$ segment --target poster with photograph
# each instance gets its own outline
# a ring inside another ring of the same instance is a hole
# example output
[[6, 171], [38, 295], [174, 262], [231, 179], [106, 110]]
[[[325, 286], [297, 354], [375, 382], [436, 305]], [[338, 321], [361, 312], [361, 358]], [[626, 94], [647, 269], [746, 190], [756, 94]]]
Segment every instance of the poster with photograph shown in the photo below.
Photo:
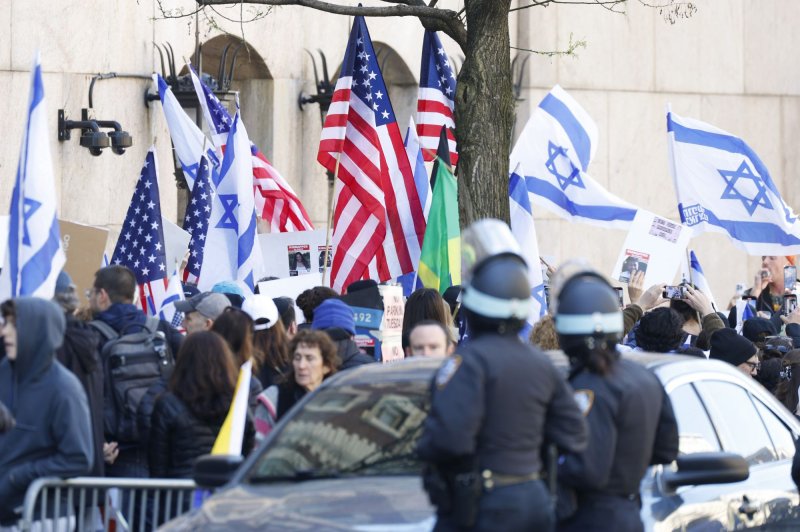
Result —
[[287, 245], [288, 252], [289, 272], [289, 276], [295, 276], [307, 274], [312, 272], [310, 265], [311, 263], [310, 245], [308, 244]]
[[264, 269], [263, 276], [282, 278], [301, 276], [311, 273], [322, 273], [318, 266], [318, 252], [324, 249], [326, 242], [326, 232], [324, 228], [311, 231], [300, 231], [280, 233], [259, 233], [258, 237], [261, 250]]
[[631, 278], [640, 271], [645, 273], [644, 288], [659, 283], [671, 284], [682, 261], [686, 261], [686, 248], [691, 237], [691, 230], [687, 227], [644, 210], [640, 209], [634, 219], [618, 258], [611, 277], [623, 283], [629, 283]]
[[620, 282], [627, 283], [629, 282], [634, 273], [639, 271], [646, 272], [650, 255], [647, 253], [630, 249], [625, 249], [624, 253], [625, 257], [622, 264], [622, 270], [618, 279]]
[[317, 246], [318, 254], [318, 264], [319, 272], [322, 273], [325, 269], [326, 261], [327, 257], [327, 267], [330, 271], [333, 251], [332, 246], [327, 246], [327, 255], [326, 252], [326, 246]]

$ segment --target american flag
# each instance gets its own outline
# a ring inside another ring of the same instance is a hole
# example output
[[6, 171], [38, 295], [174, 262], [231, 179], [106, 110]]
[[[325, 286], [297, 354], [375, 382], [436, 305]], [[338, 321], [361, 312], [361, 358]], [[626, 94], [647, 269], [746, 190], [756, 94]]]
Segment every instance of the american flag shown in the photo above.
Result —
[[209, 166], [205, 157], [201, 157], [194, 185], [189, 203], [187, 207], [182, 227], [192, 236], [189, 243], [189, 257], [183, 273], [183, 281], [198, 284], [203, 258], [203, 252], [211, 209], [211, 202], [213, 195], [213, 190], [210, 184], [209, 175]]
[[456, 77], [443, 46], [436, 32], [426, 30], [423, 42], [420, 81], [417, 106], [417, 131], [422, 147], [425, 161], [435, 160], [441, 127], [447, 125], [450, 154], [454, 166], [457, 162], [458, 157], [455, 138], [453, 131], [455, 126], [453, 115], [456, 86]]
[[[272, 165], [256, 145], [251, 142], [251, 147], [254, 195], [257, 212], [261, 218], [270, 224], [270, 232], [286, 232], [308, 230], [313, 230], [314, 228], [306, 211], [290, 185]], [[226, 140], [233, 122], [231, 115], [214, 94], [200, 79], [190, 66], [190, 71], [197, 95], [209, 126], [213, 144], [217, 149], [224, 151]]]
[[333, 239], [334, 251], [331, 274], [331, 286], [339, 291], [355, 280], [369, 278], [383, 281], [414, 270], [418, 261], [425, 225], [423, 210], [415, 185], [413, 174], [364, 19], [358, 15], [354, 21], [344, 59], [323, 129], [317, 160], [330, 172], [337, 172], [336, 203], [333, 218]]
[[168, 296], [169, 279], [175, 267], [166, 263], [165, 244], [162, 226], [155, 149], [152, 145], [148, 152], [138, 181], [111, 260], [113, 264], [125, 266], [134, 272], [138, 285], [140, 306], [147, 315], [158, 315], [164, 301]]

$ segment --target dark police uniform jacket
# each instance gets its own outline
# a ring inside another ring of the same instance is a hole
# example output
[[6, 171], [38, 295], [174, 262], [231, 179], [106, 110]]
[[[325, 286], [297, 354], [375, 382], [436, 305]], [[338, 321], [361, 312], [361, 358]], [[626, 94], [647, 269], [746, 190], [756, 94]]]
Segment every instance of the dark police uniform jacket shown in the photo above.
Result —
[[476, 455], [479, 468], [505, 475], [526, 475], [539, 472], [542, 468], [540, 449], [544, 440], [557, 445], [562, 450], [575, 452], [583, 450], [587, 443], [586, 424], [565, 380], [545, 355], [520, 341], [516, 335], [483, 334], [462, 345], [442, 366], [435, 377], [432, 404], [417, 450], [424, 461], [443, 463], [461, 457]]
[[678, 428], [670, 400], [657, 377], [646, 368], [630, 360], [618, 359], [608, 375], [601, 376], [584, 369], [573, 373], [570, 379], [578, 403], [582, 408], [589, 426], [590, 442], [584, 453], [567, 455], [561, 462], [558, 471], [559, 482], [573, 488], [579, 497], [592, 494], [615, 495], [631, 498], [638, 498], [640, 482], [649, 465], [671, 463], [678, 455]]

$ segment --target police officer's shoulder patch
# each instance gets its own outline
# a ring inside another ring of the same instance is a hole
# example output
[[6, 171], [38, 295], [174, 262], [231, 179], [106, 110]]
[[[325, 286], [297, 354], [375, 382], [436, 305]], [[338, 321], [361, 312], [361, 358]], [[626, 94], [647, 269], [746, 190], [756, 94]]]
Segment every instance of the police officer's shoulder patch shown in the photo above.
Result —
[[593, 405], [594, 399], [594, 393], [592, 390], [584, 389], [574, 390], [574, 399], [582, 413], [585, 418], [590, 411]]
[[451, 355], [438, 370], [435, 379], [436, 384], [438, 388], [443, 388], [453, 376], [461, 365], [462, 359], [459, 355]]

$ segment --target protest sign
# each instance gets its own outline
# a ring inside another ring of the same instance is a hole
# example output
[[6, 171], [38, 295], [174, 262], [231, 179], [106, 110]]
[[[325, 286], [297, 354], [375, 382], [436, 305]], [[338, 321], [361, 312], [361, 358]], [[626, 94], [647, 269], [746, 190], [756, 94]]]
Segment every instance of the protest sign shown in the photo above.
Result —
[[381, 340], [380, 345], [376, 350], [376, 358], [384, 363], [400, 360], [404, 358], [404, 354], [402, 348], [402, 330], [405, 305], [401, 286], [379, 286], [383, 300], [384, 310], [383, 319], [381, 325]]
[[307, 275], [313, 273], [322, 273], [324, 264], [324, 253], [326, 241], [326, 229], [318, 229], [311, 231], [301, 231], [278, 233], [262, 233], [258, 235], [262, 252], [264, 269], [264, 275], [282, 278]]
[[687, 227], [639, 208], [632, 224], [612, 273], [612, 279], [626, 284], [637, 271], [645, 272], [644, 284], [645, 288], [658, 283], [671, 283], [681, 262], [685, 257], [686, 248], [691, 237], [691, 230]]
[[85, 290], [93, 286], [95, 272], [99, 269], [103, 261], [103, 256], [106, 248], [109, 230], [102, 228], [61, 220], [59, 220], [62, 244], [66, 257], [64, 269], [70, 276], [77, 289], [78, 296], [85, 303]]

